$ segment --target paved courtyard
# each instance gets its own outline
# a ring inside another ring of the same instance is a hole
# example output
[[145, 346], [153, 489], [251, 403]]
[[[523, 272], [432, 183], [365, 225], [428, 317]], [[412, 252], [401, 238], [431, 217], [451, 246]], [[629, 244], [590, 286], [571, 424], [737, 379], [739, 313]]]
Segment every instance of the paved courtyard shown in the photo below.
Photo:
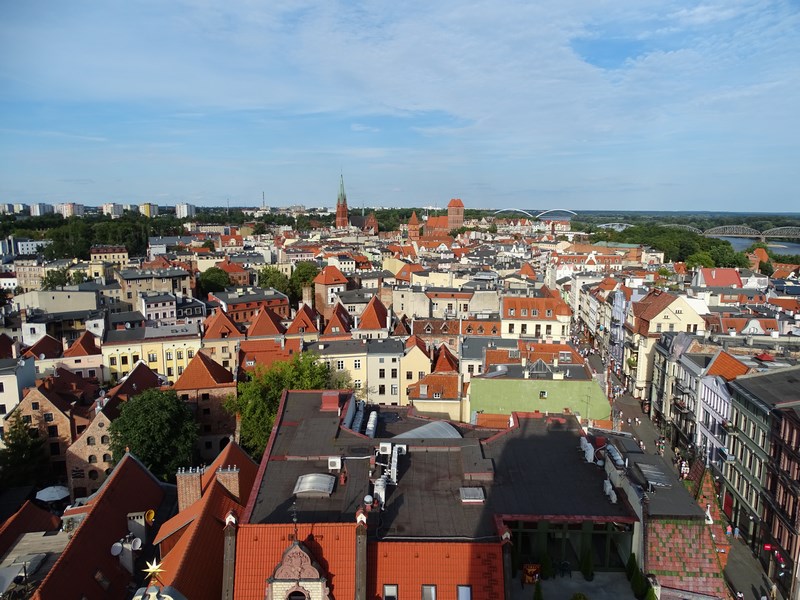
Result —
[[[585, 581], [580, 571], [572, 571], [572, 577], [557, 577], [542, 581], [543, 600], [570, 600], [575, 593], [582, 592], [591, 600], [635, 600], [629, 583], [624, 572], [597, 572], [592, 582]], [[515, 578], [511, 588], [512, 600], [533, 600], [534, 585], [521, 586], [519, 578]]]

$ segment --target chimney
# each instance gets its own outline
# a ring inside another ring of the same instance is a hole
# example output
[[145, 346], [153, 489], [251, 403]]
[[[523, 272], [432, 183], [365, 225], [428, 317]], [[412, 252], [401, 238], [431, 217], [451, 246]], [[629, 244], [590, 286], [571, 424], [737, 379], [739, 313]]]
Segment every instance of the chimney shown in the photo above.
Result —
[[366, 600], [367, 574], [368, 567], [367, 562], [367, 520], [365, 512], [361, 507], [356, 514], [356, 520], [357, 524], [356, 533], [356, 553], [355, 576], [355, 600]]
[[180, 468], [176, 475], [176, 479], [178, 500], [178, 508], [179, 512], [190, 506], [195, 502], [201, 498], [202, 492], [201, 478], [204, 471], [204, 468], [197, 468], [189, 467], [188, 469]]
[[236, 548], [237, 526], [237, 518], [234, 512], [230, 510], [225, 519], [225, 526], [223, 532], [223, 559], [222, 592], [222, 600], [233, 600]]
[[229, 464], [226, 468], [221, 467], [217, 470], [216, 475], [217, 481], [231, 493], [238, 502], [240, 498], [240, 487], [239, 468], [235, 465], [231, 466]]
[[314, 290], [313, 286], [309, 285], [305, 285], [302, 289], [302, 303], [310, 307], [313, 307], [314, 297]]

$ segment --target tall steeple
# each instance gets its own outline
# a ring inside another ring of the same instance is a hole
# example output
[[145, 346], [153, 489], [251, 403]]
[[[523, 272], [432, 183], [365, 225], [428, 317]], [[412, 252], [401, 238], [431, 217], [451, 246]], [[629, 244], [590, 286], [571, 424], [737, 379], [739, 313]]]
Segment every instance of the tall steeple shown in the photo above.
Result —
[[349, 225], [349, 219], [346, 195], [345, 192], [343, 179], [343, 175], [340, 175], [340, 185], [336, 208], [336, 219], [335, 224], [336, 228], [347, 228]]

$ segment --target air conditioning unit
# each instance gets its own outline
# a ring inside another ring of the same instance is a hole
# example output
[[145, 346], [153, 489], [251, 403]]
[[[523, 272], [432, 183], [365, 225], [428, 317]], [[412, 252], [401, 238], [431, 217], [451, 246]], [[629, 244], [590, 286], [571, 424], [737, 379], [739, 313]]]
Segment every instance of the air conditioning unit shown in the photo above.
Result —
[[391, 455], [392, 451], [392, 444], [389, 442], [381, 442], [379, 445], [379, 454], [382, 455]]
[[337, 456], [332, 456], [328, 458], [328, 471], [341, 471], [342, 461], [341, 457]]
[[540, 400], [541, 399], [546, 399], [548, 396], [548, 392], [545, 390], [541, 390], [539, 393]]

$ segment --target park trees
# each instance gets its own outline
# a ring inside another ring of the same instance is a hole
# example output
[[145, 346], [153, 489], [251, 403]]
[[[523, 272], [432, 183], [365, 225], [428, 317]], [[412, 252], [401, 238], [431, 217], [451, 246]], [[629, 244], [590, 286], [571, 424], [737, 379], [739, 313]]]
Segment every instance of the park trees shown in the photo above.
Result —
[[48, 458], [45, 452], [45, 439], [38, 435], [38, 429], [35, 430], [37, 435], [31, 435], [31, 425], [25, 423], [19, 413], [15, 412], [8, 418], [4, 436], [5, 447], [0, 450], [0, 481], [4, 487], [9, 487], [23, 485], [31, 485], [39, 482], [44, 474], [48, 471]]
[[230, 285], [230, 279], [227, 273], [223, 270], [217, 267], [211, 267], [199, 275], [199, 285], [205, 295], [210, 292], [218, 292], [223, 290]]
[[109, 427], [111, 449], [115, 460], [119, 461], [128, 449], [155, 475], [165, 481], [174, 480], [178, 467], [191, 464], [194, 446], [198, 435], [198, 427], [188, 406], [180, 400], [175, 392], [149, 389], [134, 397], [120, 406], [120, 414]]

